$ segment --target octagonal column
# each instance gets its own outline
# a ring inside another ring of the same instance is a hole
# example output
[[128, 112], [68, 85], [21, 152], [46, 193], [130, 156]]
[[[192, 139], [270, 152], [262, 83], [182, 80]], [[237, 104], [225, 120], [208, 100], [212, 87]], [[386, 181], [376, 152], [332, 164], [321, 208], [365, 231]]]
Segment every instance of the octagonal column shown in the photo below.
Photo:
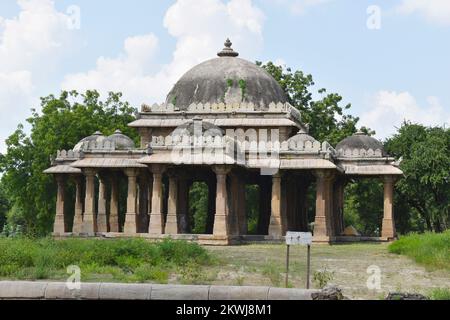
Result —
[[125, 169], [125, 173], [128, 178], [128, 183], [127, 206], [127, 210], [125, 218], [124, 229], [124, 234], [136, 234], [137, 232], [136, 215], [137, 217], [137, 169]]
[[83, 221], [83, 225], [82, 232], [83, 234], [94, 235], [97, 230], [97, 227], [95, 213], [95, 179], [96, 171], [92, 169], [85, 169], [84, 172], [86, 179], [86, 183], [85, 206], [85, 211]]
[[387, 240], [393, 240], [396, 236], [395, 224], [393, 207], [394, 187], [395, 181], [394, 177], [390, 176], [386, 176], [384, 179], [384, 215], [382, 225], [382, 230], [381, 237]]
[[165, 234], [174, 234], [172, 235], [178, 234], [178, 212], [177, 208], [178, 188], [178, 180], [172, 172], [169, 176], [169, 188], [168, 209], [165, 230]]
[[224, 166], [215, 166], [213, 169], [216, 174], [217, 179], [216, 200], [216, 210], [215, 214], [214, 223], [213, 234], [216, 236], [227, 236], [230, 234], [229, 225], [229, 212], [227, 190], [227, 175], [231, 168]]
[[66, 230], [65, 223], [65, 212], [64, 208], [65, 196], [65, 184], [66, 180], [64, 176], [62, 175], [56, 175], [57, 189], [57, 190], [56, 213], [53, 230], [54, 234], [64, 234]]
[[102, 233], [106, 233], [108, 231], [107, 228], [107, 222], [106, 201], [107, 203], [106, 194], [106, 182], [105, 178], [99, 175], [98, 177], [99, 181], [99, 190], [98, 201], [97, 222], [97, 231]]
[[83, 215], [82, 217], [83, 211], [82, 189], [82, 178], [81, 176], [77, 176], [76, 178], [75, 176], [76, 193], [75, 204], [75, 212], [72, 231], [74, 234], [78, 234], [82, 233], [83, 223]]
[[163, 234], [164, 230], [164, 219], [162, 211], [162, 203], [163, 199], [162, 190], [162, 177], [166, 167], [154, 165], [151, 169], [153, 174], [152, 197], [152, 209], [150, 218], [149, 233], [157, 235]]
[[314, 225], [314, 241], [319, 242], [329, 242], [332, 234], [332, 222], [331, 218], [332, 204], [332, 195], [331, 186], [333, 179], [333, 174], [328, 171], [316, 171], [315, 174], [317, 179], [316, 200], [316, 213]]
[[284, 235], [284, 232], [286, 221], [282, 215], [281, 204], [281, 175], [278, 173], [272, 177], [272, 185], [271, 208], [271, 214], [269, 228], [269, 236], [276, 238], [278, 238]]

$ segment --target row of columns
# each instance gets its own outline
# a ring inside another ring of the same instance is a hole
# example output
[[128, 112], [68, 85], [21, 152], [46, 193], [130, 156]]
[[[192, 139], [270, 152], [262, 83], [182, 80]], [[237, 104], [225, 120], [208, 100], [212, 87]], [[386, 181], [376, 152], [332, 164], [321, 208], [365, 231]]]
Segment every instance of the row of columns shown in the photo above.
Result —
[[[108, 219], [106, 204], [107, 190], [105, 178], [99, 175], [99, 183], [98, 206], [96, 211], [95, 204], [95, 179], [97, 172], [91, 168], [83, 171], [86, 182], [83, 215], [82, 182], [81, 176], [75, 179], [76, 188], [75, 211], [73, 226], [73, 233], [90, 235], [99, 232], [119, 232], [119, 192], [116, 177], [111, 177], [111, 197], [109, 215]], [[213, 235], [220, 237], [243, 234], [247, 232], [247, 222], [245, 210], [245, 185], [236, 174], [230, 174], [231, 167], [226, 166], [217, 166], [213, 167], [216, 176], [216, 190]], [[169, 182], [167, 214], [165, 220], [163, 212], [163, 175], [166, 168], [160, 164], [151, 168], [153, 176], [151, 199], [148, 203], [149, 222], [148, 232], [155, 235], [166, 234], [178, 234], [186, 231], [187, 217], [186, 207], [182, 210], [180, 203], [180, 196], [187, 197], [187, 191], [185, 186], [179, 184], [179, 178], [175, 172], [168, 172]], [[332, 171], [315, 171], [317, 184], [316, 191], [316, 212], [314, 224], [314, 240], [318, 242], [328, 242], [334, 237], [340, 235], [344, 228], [343, 215], [344, 182], [336, 178]], [[286, 200], [286, 190], [282, 193], [282, 175], [278, 173], [272, 177], [272, 187], [270, 217], [268, 235], [274, 238], [281, 238], [288, 230], [288, 210], [281, 205], [288, 200], [293, 201], [293, 194], [297, 189], [289, 190], [290, 186], [285, 187], [291, 194]], [[124, 226], [124, 234], [135, 234], [139, 232], [137, 217], [139, 210], [137, 206], [138, 200], [137, 185], [138, 169], [125, 169], [124, 172], [128, 179], [128, 186], [127, 203]], [[393, 200], [394, 178], [387, 175], [384, 179], [384, 216], [382, 224], [382, 238], [391, 239], [395, 237], [395, 227], [393, 213]], [[65, 177], [59, 174], [56, 178], [57, 184], [57, 200], [54, 233], [61, 234], [67, 231], [67, 227], [64, 212]], [[227, 176], [230, 183], [229, 188], [227, 182]], [[297, 197], [306, 196], [297, 194]], [[304, 187], [301, 192], [306, 192]]]

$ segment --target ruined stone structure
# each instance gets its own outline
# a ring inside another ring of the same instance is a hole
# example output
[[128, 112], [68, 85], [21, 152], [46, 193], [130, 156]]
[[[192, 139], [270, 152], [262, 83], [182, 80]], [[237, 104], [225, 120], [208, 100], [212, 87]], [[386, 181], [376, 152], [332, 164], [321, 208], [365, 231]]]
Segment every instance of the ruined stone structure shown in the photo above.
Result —
[[[384, 183], [384, 215], [380, 240], [389, 240], [395, 237], [393, 194], [395, 180], [403, 174], [392, 158], [385, 154], [383, 146], [379, 141], [360, 132], [344, 140], [334, 148], [328, 142], [320, 142], [310, 135], [299, 111], [290, 105], [281, 87], [266, 71], [250, 62], [240, 59], [228, 40], [217, 58], [202, 63], [185, 74], [174, 87], [163, 105], [143, 106], [135, 121], [128, 125], [139, 131], [140, 146], [119, 131], [107, 137], [98, 132], [80, 141], [71, 151], [59, 151], [46, 173], [55, 175], [58, 189], [54, 236], [144, 237], [156, 240], [168, 236], [177, 239], [187, 239], [209, 244], [229, 244], [252, 240], [281, 240], [287, 231], [306, 231], [313, 226], [314, 241], [326, 243], [343, 240], [344, 220], [343, 206], [345, 185], [352, 179], [363, 178], [383, 179]], [[189, 214], [189, 189], [194, 181], [204, 181], [209, 187], [209, 204], [205, 235], [192, 235]], [[248, 236], [248, 222], [246, 210], [245, 187], [250, 184], [259, 186], [260, 203], [257, 236]], [[316, 187], [316, 209], [314, 221], [308, 221], [306, 192], [311, 185]], [[68, 181], [76, 188], [75, 204], [68, 204], [66, 194]], [[120, 199], [120, 190], [127, 190], [127, 199]], [[71, 205], [75, 215], [69, 215], [67, 208]]]

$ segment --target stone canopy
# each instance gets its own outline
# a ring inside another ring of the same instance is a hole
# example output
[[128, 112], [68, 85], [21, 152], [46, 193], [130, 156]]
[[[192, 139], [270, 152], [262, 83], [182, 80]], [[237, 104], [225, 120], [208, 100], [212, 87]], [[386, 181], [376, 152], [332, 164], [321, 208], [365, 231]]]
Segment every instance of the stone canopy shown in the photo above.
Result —
[[[316, 216], [313, 224], [315, 242], [338, 241], [345, 228], [343, 216], [344, 186], [353, 179], [370, 177], [384, 180], [385, 187], [385, 212], [380, 240], [395, 238], [395, 228], [393, 224], [392, 196], [394, 180], [402, 175], [397, 162], [385, 153], [382, 143], [360, 132], [344, 140], [335, 148], [326, 141], [318, 141], [308, 134], [308, 125], [302, 121], [302, 114], [287, 102], [286, 95], [275, 79], [264, 70], [251, 62], [240, 59], [228, 39], [218, 58], [207, 61], [188, 71], [175, 85], [164, 104], [143, 105], [135, 120], [128, 125], [138, 130], [141, 144], [137, 147], [131, 139], [119, 131], [108, 137], [99, 132], [83, 139], [71, 150], [59, 151], [46, 173], [55, 175], [58, 186], [57, 208], [54, 233], [60, 236], [88, 235], [93, 236], [144, 236], [157, 239], [168, 235], [216, 244], [227, 244], [244, 241], [248, 233], [248, 218], [245, 209], [245, 185], [258, 185], [260, 193], [260, 212], [257, 229], [258, 239], [280, 240], [287, 231], [305, 231], [311, 228], [307, 212], [307, 188], [316, 187]], [[190, 187], [194, 181], [203, 181], [208, 185], [209, 203], [205, 234], [193, 235], [188, 208]], [[74, 217], [69, 217], [64, 204], [67, 181], [74, 181], [77, 190]], [[125, 178], [127, 189], [126, 212], [119, 212], [119, 186]]]

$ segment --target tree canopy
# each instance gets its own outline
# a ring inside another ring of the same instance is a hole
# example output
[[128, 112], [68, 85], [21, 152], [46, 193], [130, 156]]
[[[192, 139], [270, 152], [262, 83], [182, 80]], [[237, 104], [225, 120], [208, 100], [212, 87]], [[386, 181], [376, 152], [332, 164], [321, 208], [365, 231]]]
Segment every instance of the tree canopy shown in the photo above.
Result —
[[422, 125], [405, 122], [395, 135], [386, 141], [386, 151], [393, 156], [402, 157], [401, 167], [405, 176], [396, 184], [397, 199], [400, 207], [397, 212], [399, 216], [408, 216], [410, 223], [420, 230], [426, 229], [430, 231], [440, 232], [450, 227], [449, 211], [450, 207], [450, 129], [438, 127], [428, 128]]
[[322, 88], [317, 91], [321, 97], [318, 101], [313, 99], [313, 93], [312, 89], [315, 84], [312, 75], [306, 75], [300, 70], [294, 72], [289, 68], [284, 69], [282, 66], [277, 66], [271, 62], [263, 65], [260, 61], [256, 63], [263, 68], [276, 79], [287, 95], [289, 103], [301, 112], [303, 122], [309, 125], [310, 133], [315, 138], [320, 141], [327, 141], [334, 146], [345, 138], [354, 134], [357, 130], [356, 126], [360, 118], [345, 113], [351, 108], [351, 104], [341, 105], [343, 97], [336, 93], [328, 93], [326, 89]]
[[97, 91], [88, 91], [82, 95], [75, 91], [69, 92], [63, 91], [58, 98], [53, 95], [41, 98], [41, 111], [32, 110], [32, 115], [27, 121], [31, 127], [30, 135], [25, 134], [24, 125], [19, 125], [16, 131], [6, 140], [7, 152], [0, 159], [0, 171], [4, 173], [1, 183], [5, 193], [14, 210], [13, 215], [23, 223], [28, 233], [39, 234], [46, 234], [51, 230], [55, 209], [55, 195], [56, 191], [52, 176], [42, 174], [50, 165], [50, 156], [56, 154], [57, 150], [70, 149], [83, 138], [92, 134], [98, 130], [107, 135], [111, 134], [117, 129], [121, 130], [132, 138], [137, 139], [137, 132], [126, 125], [131, 121], [136, 110], [130, 106], [128, 102], [122, 102], [120, 93], [110, 93], [103, 101]]

